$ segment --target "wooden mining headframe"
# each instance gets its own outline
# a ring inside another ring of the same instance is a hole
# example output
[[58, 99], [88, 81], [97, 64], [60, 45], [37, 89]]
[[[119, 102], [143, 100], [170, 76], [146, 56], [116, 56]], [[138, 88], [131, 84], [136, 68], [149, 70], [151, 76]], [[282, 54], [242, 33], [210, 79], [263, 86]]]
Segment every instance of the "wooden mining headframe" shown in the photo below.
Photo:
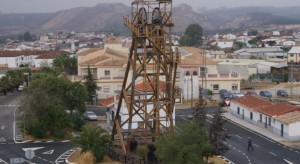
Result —
[[[124, 16], [124, 24], [132, 31], [132, 42], [124, 79], [117, 108], [112, 131], [112, 137], [114, 141], [119, 143], [124, 153], [129, 149], [130, 141], [134, 139], [140, 143], [147, 144], [154, 141], [155, 137], [168, 131], [173, 131], [174, 123], [173, 113], [175, 101], [174, 94], [177, 64], [179, 60], [178, 50], [173, 50], [171, 35], [173, 25], [172, 18], [172, 0], [134, 0], [131, 5], [131, 16]], [[120, 110], [122, 106], [126, 106], [126, 119], [121, 120]], [[142, 89], [137, 90], [136, 85], [142, 83]], [[133, 123], [137, 117], [140, 121], [133, 127]]]

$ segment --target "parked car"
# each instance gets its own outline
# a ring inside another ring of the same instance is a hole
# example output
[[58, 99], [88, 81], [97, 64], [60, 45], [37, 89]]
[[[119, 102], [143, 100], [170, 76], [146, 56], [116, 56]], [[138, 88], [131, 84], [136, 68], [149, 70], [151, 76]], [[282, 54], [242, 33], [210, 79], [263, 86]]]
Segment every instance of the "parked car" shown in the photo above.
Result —
[[288, 97], [288, 95], [287, 91], [283, 90], [278, 90], [277, 92], [277, 96], [280, 97]]
[[244, 94], [242, 92], [234, 91], [232, 94], [233, 99], [234, 98], [237, 98], [244, 97]]
[[92, 111], [85, 111], [83, 115], [84, 119], [92, 121], [93, 120], [97, 120], [97, 115]]
[[24, 86], [22, 85], [20, 85], [17, 90], [19, 92], [21, 92], [24, 88]]
[[224, 92], [220, 94], [220, 98], [224, 99], [228, 98], [232, 98], [233, 97], [231, 93], [229, 92]]
[[263, 97], [267, 97], [271, 98], [272, 96], [272, 95], [269, 91], [263, 90], [264, 91], [260, 91], [259, 94], [259, 95]]
[[219, 92], [220, 95], [224, 93], [225, 92], [229, 92], [225, 89], [220, 89]]
[[250, 90], [246, 92], [245, 95], [247, 95], [258, 96], [258, 95], [254, 90]]

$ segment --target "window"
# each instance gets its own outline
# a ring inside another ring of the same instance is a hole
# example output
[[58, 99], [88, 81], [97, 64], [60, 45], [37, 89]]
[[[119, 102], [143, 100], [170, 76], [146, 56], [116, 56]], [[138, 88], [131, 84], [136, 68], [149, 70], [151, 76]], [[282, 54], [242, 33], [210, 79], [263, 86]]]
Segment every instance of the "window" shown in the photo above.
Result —
[[103, 91], [107, 93], [108, 92], [110, 92], [110, 86], [104, 86], [103, 89]]
[[268, 121], [268, 125], [271, 126], [271, 118], [269, 116]]
[[253, 120], [253, 114], [254, 113], [250, 112], [250, 120]]
[[294, 54], [290, 54], [290, 57], [294, 57]]
[[262, 114], [260, 114], [260, 122], [262, 122]]
[[237, 112], [239, 116], [240, 113], [240, 109], [241, 108], [237, 107]]
[[110, 70], [105, 70], [105, 76], [110, 76]]
[[234, 91], [238, 90], [238, 84], [232, 84], [232, 90]]
[[219, 90], [219, 85], [218, 84], [214, 84], [213, 86], [213, 90]]

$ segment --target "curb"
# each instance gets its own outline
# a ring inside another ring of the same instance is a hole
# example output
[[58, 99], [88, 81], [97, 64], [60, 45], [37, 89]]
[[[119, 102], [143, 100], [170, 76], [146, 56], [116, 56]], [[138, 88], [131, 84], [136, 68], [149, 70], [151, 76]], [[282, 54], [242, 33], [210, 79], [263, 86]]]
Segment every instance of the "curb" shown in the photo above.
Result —
[[221, 156], [216, 156], [219, 158], [223, 160], [229, 164], [235, 164], [235, 163], [226, 158], [227, 157]]
[[26, 141], [17, 142], [16, 140], [15, 144], [28, 143], [57, 143], [64, 142], [62, 143], [69, 142], [70, 142], [70, 140], [58, 141], [51, 140], [39, 141], [40, 140], [36, 141], [30, 140], [24, 140]]

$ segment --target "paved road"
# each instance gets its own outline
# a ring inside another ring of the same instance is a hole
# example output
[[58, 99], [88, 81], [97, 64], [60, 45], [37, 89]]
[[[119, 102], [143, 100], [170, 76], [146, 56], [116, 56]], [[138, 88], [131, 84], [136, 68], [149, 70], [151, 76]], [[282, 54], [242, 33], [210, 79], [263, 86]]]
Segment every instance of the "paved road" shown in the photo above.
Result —
[[[54, 164], [61, 156], [65, 152], [71, 149], [72, 149], [72, 147], [71, 143], [65, 142], [61, 142], [57, 143], [31, 143], [11, 144], [1, 144], [0, 149], [0, 158], [8, 163], [9, 163], [10, 159], [13, 158], [22, 158], [26, 159], [25, 156], [25, 151], [23, 150], [30, 149], [34, 149], [35, 155], [35, 156], [31, 161], [31, 162], [39, 164], [50, 164], [50, 163]], [[67, 158], [65, 157], [66, 158], [61, 158], [63, 159]]]
[[14, 134], [21, 134], [17, 126], [15, 131], [14, 122], [14, 114], [17, 108], [22, 97], [22, 93], [14, 92], [15, 93], [10, 93], [6, 96], [0, 95], [0, 164], [5, 163], [9, 163], [11, 158], [25, 158], [25, 152], [26, 148], [31, 148], [36, 149], [35, 152], [36, 156], [32, 160], [32, 162], [37, 163], [55, 163], [55, 161], [58, 163], [67, 157], [68, 153], [63, 156], [61, 155], [73, 148], [72, 147], [71, 143], [67, 142], [61, 142], [55, 143], [51, 142], [45, 143], [14, 143]]
[[[231, 134], [231, 138], [228, 139], [225, 143], [229, 146], [229, 150], [223, 155], [228, 159], [237, 164], [243, 163], [244, 164], [251, 164], [249, 163], [257, 164], [296, 164], [300, 163], [300, 150], [293, 149], [285, 146], [279, 143], [250, 130], [242, 127], [232, 122], [228, 121], [224, 127]], [[176, 121], [188, 121], [187, 115], [193, 114], [191, 108], [186, 110], [176, 110]], [[207, 119], [206, 123], [209, 124], [211, 123], [213, 115], [217, 108], [207, 108]], [[253, 143], [254, 151], [247, 151], [247, 143], [249, 135], [252, 139]]]
[[15, 92], [13, 93], [9, 93], [9, 95], [7, 96], [0, 96], [0, 144], [3, 143], [14, 143], [14, 113], [18, 107], [19, 102], [21, 98], [20, 93]]

